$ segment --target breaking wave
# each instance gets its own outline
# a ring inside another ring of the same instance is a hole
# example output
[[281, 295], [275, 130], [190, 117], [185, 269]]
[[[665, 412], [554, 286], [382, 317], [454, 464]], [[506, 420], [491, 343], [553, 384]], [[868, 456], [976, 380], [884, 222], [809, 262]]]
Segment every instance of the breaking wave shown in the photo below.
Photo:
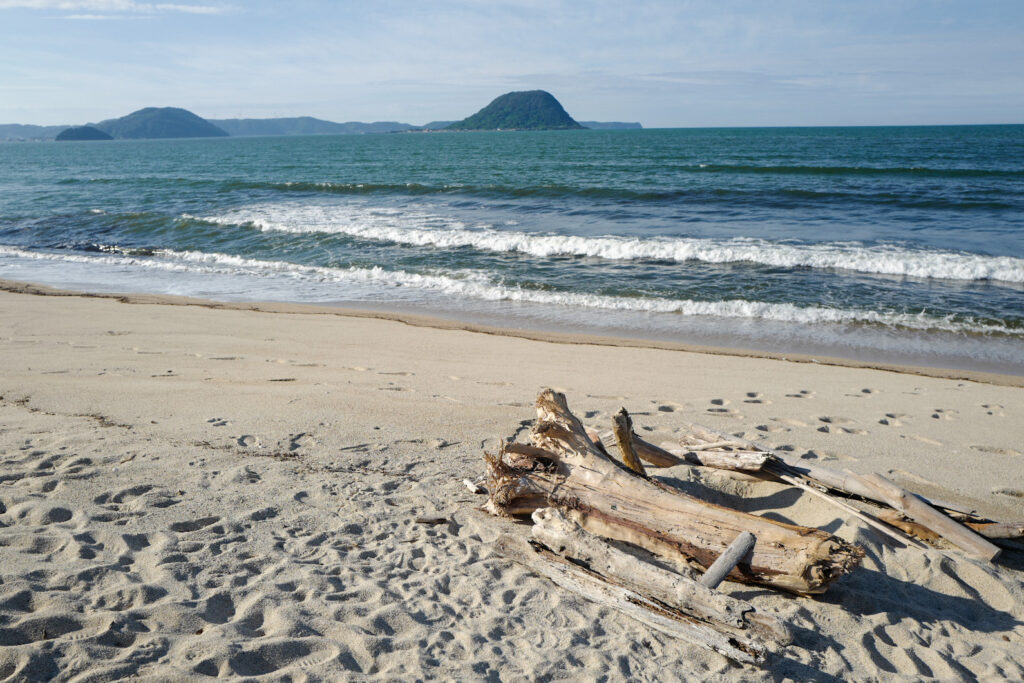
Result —
[[[104, 255], [31, 251], [0, 245], [0, 257], [67, 262], [177, 272], [286, 279], [299, 282], [369, 285], [379, 288], [406, 288], [437, 293], [447, 296], [492, 301], [504, 301], [605, 310], [631, 311], [738, 319], [754, 319], [805, 324], [869, 324], [926, 331], [1024, 336], [1024, 330], [996, 323], [955, 316], [936, 316], [923, 313], [880, 312], [860, 309], [845, 309], [743, 300], [705, 301], [605, 295], [581, 292], [542, 290], [500, 283], [476, 271], [431, 271], [420, 273], [371, 267], [334, 268], [246, 258], [229, 254], [166, 250], [144, 251], [140, 253], [106, 246]], [[343, 289], [337, 293], [340, 300], [346, 295]]]
[[835, 269], [860, 273], [942, 279], [1024, 283], [1024, 259], [962, 252], [913, 249], [895, 245], [866, 245], [854, 242], [838, 242], [815, 244], [777, 242], [753, 238], [730, 239], [602, 236], [581, 236], [502, 230], [489, 226], [471, 228], [462, 223], [420, 211], [368, 207], [357, 204], [322, 206], [271, 204], [236, 209], [222, 214], [197, 218], [214, 224], [251, 226], [262, 231], [341, 234], [362, 239], [444, 249], [467, 248], [500, 253], [519, 253], [539, 257], [570, 256], [632, 261], [645, 260], [723, 264], [748, 263], [781, 268]]

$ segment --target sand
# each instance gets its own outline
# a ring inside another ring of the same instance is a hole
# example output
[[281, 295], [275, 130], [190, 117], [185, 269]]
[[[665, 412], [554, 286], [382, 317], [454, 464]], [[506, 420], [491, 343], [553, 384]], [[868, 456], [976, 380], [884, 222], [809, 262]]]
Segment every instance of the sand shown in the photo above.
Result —
[[[822, 527], [866, 548], [865, 564], [814, 600], [726, 582], [722, 588], [790, 621], [795, 643], [774, 653], [764, 669], [740, 666], [575, 597], [491, 551], [499, 533], [525, 533], [526, 526], [486, 516], [460, 480], [482, 472], [482, 452], [533, 418], [532, 399], [546, 385], [562, 390], [585, 423], [603, 426], [624, 405], [649, 441], [671, 440], [685, 420], [755, 439], [812, 462], [864, 472], [878, 471], [921, 493], [969, 505], [997, 519], [1024, 519], [1024, 392], [1019, 378], [886, 370], [558, 339], [541, 340], [299, 308], [212, 307], [159, 297], [40, 296], [8, 283], [0, 307], [0, 681], [243, 678], [266, 680], [814, 680], [1023, 679], [1024, 669], [1024, 554], [1010, 551], [996, 566], [971, 560], [956, 552], [887, 548], [876, 534], [816, 499], [780, 485], [734, 481], [682, 466], [657, 473], [694, 493], [777, 519]], [[445, 517], [445, 524], [418, 524], [421, 517]]]

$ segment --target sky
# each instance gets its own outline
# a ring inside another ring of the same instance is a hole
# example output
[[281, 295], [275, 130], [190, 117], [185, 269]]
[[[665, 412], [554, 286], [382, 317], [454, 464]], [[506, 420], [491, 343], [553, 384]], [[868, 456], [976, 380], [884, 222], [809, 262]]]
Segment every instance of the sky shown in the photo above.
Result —
[[77, 124], [120, 116], [146, 106], [181, 106], [207, 118], [258, 118], [308, 115], [335, 121], [398, 121], [415, 124], [465, 118], [505, 91], [547, 89], [578, 120], [639, 121], [646, 127], [1024, 123], [1024, 0], [633, 0], [356, 0], [175, 0], [169, 3], [134, 0], [0, 0], [0, 123]]

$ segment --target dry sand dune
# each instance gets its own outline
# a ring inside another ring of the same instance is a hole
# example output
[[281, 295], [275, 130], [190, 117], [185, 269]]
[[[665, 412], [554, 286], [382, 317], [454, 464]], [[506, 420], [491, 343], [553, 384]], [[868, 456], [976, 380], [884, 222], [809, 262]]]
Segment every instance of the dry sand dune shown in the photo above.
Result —
[[686, 420], [770, 443], [806, 459], [863, 472], [880, 471], [916, 491], [969, 504], [996, 518], [1024, 519], [1024, 390], [1020, 386], [865, 369], [650, 349], [552, 343], [338, 315], [262, 312], [3, 292], [0, 303], [0, 681], [243, 678], [257, 680], [783, 680], [1024, 680], [1024, 555], [1012, 552], [994, 567], [948, 551], [891, 550], [872, 532], [819, 501], [777, 484], [743, 483], [680, 466], [658, 475], [700, 495], [777, 519], [818, 526], [859, 543], [868, 551], [864, 565], [815, 600], [729, 583], [723, 588], [792, 623], [796, 639], [760, 669], [736, 665], [573, 596], [491, 551], [500, 532], [525, 533], [525, 526], [486, 516], [460, 481], [482, 471], [481, 452], [534, 416], [530, 400], [543, 385], [559, 388], [587, 423], [606, 425], [619, 406], [626, 406], [651, 442], [672, 439]]

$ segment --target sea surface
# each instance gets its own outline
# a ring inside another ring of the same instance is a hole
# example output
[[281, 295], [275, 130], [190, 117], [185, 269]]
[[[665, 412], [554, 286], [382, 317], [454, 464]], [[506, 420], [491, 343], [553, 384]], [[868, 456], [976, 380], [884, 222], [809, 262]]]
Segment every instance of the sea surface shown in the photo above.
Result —
[[792, 128], [402, 134], [141, 141], [0, 144], [0, 277], [96, 291], [169, 293], [225, 300], [287, 301], [414, 312], [517, 328], [578, 332], [782, 352], [1024, 374], [1024, 126], [959, 126], [951, 127]]

